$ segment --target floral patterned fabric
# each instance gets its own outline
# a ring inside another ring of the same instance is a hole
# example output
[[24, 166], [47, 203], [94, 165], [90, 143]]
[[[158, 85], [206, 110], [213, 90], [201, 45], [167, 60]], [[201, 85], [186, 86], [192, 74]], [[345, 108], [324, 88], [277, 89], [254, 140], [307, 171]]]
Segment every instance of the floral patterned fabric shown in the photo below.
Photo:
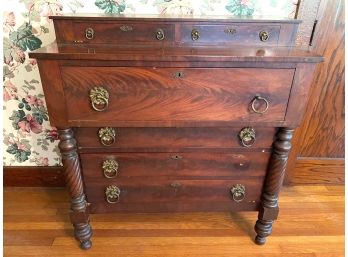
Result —
[[50, 0], [6, 0], [1, 3], [4, 9], [3, 20], [3, 113], [3, 161], [5, 166], [48, 166], [61, 165], [59, 151], [57, 146], [58, 140], [57, 129], [50, 126], [36, 60], [28, 58], [28, 52], [49, 44], [55, 40], [53, 24], [48, 15], [59, 15], [63, 13], [118, 13], [161, 14], [210, 15], [256, 15], [286, 17], [294, 18], [297, 0], [203, 0], [199, 1], [177, 0]]

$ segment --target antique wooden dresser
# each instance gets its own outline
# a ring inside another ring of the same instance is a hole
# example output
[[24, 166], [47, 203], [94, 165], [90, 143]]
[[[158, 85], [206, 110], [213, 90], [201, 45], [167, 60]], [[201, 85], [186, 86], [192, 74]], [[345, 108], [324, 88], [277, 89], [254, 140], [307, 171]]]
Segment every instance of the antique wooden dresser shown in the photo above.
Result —
[[278, 195], [282, 184], [294, 129], [299, 125], [305, 108], [311, 80], [316, 63], [322, 61], [322, 57], [293, 46], [300, 20], [274, 20], [227, 17], [172, 17], [150, 16], [67, 15], [53, 17], [57, 42], [29, 54], [38, 61], [51, 124], [58, 127], [60, 140], [59, 146], [65, 170], [66, 182], [71, 198], [71, 220], [75, 229], [75, 235], [84, 250], [90, 248], [92, 232], [89, 213], [124, 212], [244, 211], [259, 211], [255, 227], [257, 244], [264, 244], [267, 236], [271, 235], [272, 225], [278, 214]]

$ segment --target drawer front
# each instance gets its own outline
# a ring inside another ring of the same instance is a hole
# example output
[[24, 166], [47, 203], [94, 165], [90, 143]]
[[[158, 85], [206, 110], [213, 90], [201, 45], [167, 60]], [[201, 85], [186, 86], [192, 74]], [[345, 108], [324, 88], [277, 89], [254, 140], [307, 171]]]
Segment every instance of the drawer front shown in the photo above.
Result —
[[157, 42], [160, 43], [166, 42], [170, 42], [174, 40], [174, 25], [170, 24], [152, 23], [108, 23], [106, 22], [102, 23], [74, 22], [73, 24], [74, 38], [78, 41], [82, 41], [85, 43], [105, 43], [135, 43], [137, 42], [142, 43], [147, 42], [152, 44]]
[[[235, 45], [260, 45], [277, 45], [279, 37], [280, 29], [280, 25], [276, 25], [260, 24], [262, 25], [252, 24], [243, 25], [237, 24], [215, 25], [199, 25], [189, 24], [191, 25], [182, 26], [182, 31], [181, 38], [182, 42], [186, 43], [190, 43], [193, 41], [198, 44], [201, 43], [208, 44], [206, 43], [215, 44], [218, 42], [222, 42], [231, 43]], [[198, 38], [192, 38], [196, 35], [192, 35], [192, 33], [198, 33]]]
[[153, 177], [155, 179], [160, 177], [165, 178], [176, 178], [181, 177], [184, 179], [211, 179], [212, 177], [221, 179], [225, 178], [254, 177], [264, 177], [271, 152], [259, 152], [235, 153], [141, 153], [123, 153], [101, 154], [81, 154], [80, 157], [82, 162], [84, 182], [103, 181], [110, 180], [112, 182], [118, 182], [118, 179], [128, 178], [132, 179]]
[[[111, 67], [62, 67], [61, 73], [64, 83], [64, 88], [68, 109], [68, 118], [69, 122], [87, 121], [91, 124], [123, 122], [158, 122], [162, 121], [177, 122], [261, 122], [284, 121], [294, 71], [293, 69], [226, 68], [187, 68], [183, 69], [177, 68], [145, 68]], [[92, 89], [98, 87], [103, 93], [97, 93]]]
[[[92, 182], [86, 183], [86, 193], [88, 202], [92, 204], [90, 207], [92, 212], [125, 211], [151, 212], [164, 211], [188, 211], [213, 210], [217, 211], [226, 210], [237, 210], [241, 208], [248, 210], [252, 210], [256, 208], [260, 200], [263, 182], [263, 178], [252, 179], [248, 178], [231, 180], [162, 180], [142, 179], [120, 179], [115, 183], [104, 183]], [[106, 188], [111, 185], [117, 187], [118, 195], [109, 192], [107, 197]], [[234, 191], [235, 201], [231, 191], [233, 188], [239, 190], [239, 195]], [[241, 187], [237, 184], [243, 185], [245, 191], [240, 191]], [[112, 202], [117, 203], [108, 203], [107, 199]]]
[[78, 128], [75, 133], [78, 142], [79, 152], [101, 151], [106, 152], [169, 152], [192, 151], [206, 151], [210, 149], [217, 151], [222, 151], [226, 152], [237, 149], [241, 149], [245, 150], [262, 148], [266, 149], [272, 146], [274, 136], [276, 132], [277, 128], [253, 128], [255, 135], [255, 142], [249, 147], [243, 146], [240, 136], [239, 136], [243, 128], [227, 127], [215, 127], [209, 128], [200, 127], [196, 128], [113, 128], [115, 135], [114, 143], [111, 142], [109, 146], [104, 146], [99, 135], [100, 128]]

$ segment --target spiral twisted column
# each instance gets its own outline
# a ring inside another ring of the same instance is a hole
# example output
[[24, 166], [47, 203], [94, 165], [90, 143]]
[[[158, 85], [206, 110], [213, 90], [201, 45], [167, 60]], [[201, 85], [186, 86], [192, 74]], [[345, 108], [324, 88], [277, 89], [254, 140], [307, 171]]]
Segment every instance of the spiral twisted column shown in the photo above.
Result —
[[74, 137], [73, 130], [70, 128], [66, 129], [58, 129], [59, 137], [60, 141], [59, 145], [58, 145], [62, 156], [62, 160], [64, 168], [66, 184], [71, 198], [71, 210], [70, 217], [74, 227], [75, 233], [75, 238], [80, 241], [82, 249], [88, 249], [91, 247], [91, 243], [90, 239], [92, 235], [92, 230], [89, 224], [89, 216], [87, 210], [87, 205], [83, 188], [83, 184], [82, 180], [80, 163], [77, 151], [76, 141]]
[[293, 135], [294, 129], [286, 128], [280, 128], [276, 136], [276, 140], [273, 144], [273, 151], [267, 173], [263, 190], [261, 207], [259, 212], [258, 219], [255, 226], [255, 230], [257, 234], [255, 241], [256, 243], [261, 245], [266, 242], [266, 237], [270, 235], [272, 231], [272, 227], [273, 223], [277, 218], [279, 210], [278, 205], [278, 198], [279, 194], [283, 181], [284, 177], [289, 153], [291, 149], [291, 140]]

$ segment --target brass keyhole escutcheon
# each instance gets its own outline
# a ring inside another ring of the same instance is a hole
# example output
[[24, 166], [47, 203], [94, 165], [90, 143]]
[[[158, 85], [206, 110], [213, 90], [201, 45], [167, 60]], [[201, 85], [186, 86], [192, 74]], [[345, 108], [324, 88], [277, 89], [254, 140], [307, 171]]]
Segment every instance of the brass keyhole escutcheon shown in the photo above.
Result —
[[185, 75], [185, 73], [181, 71], [176, 72], [174, 74], [174, 78], [183, 78]]
[[200, 37], [200, 33], [197, 29], [193, 29], [191, 32], [191, 37], [193, 41], [197, 41]]
[[241, 142], [244, 147], [251, 147], [254, 143], [256, 139], [256, 133], [254, 129], [250, 127], [245, 127], [247, 128], [244, 128], [240, 131], [239, 136]]
[[85, 31], [85, 35], [86, 39], [90, 40], [93, 39], [94, 35], [94, 30], [91, 28], [87, 28]]
[[103, 173], [106, 178], [113, 178], [117, 176], [118, 175], [118, 171], [119, 165], [117, 161], [112, 159], [108, 159], [103, 161], [102, 166]]
[[235, 186], [234, 184], [230, 190], [230, 191], [232, 195], [233, 200], [238, 203], [244, 200], [246, 193], [245, 186], [241, 184], [236, 184]]
[[262, 42], [264, 42], [268, 40], [269, 38], [269, 33], [266, 31], [262, 31], [259, 33], [259, 37]]

